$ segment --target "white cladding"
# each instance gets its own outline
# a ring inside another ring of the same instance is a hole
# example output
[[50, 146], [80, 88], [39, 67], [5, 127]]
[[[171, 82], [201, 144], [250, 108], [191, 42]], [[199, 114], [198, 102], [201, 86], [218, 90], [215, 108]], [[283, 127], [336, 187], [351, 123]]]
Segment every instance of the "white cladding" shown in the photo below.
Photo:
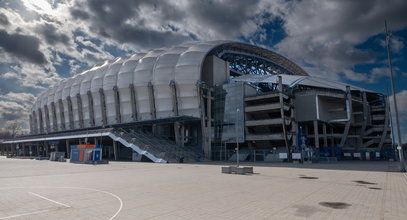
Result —
[[[172, 80], [175, 84], [178, 115], [185, 116], [200, 117], [200, 101], [197, 84], [202, 80], [201, 72], [204, 59], [212, 49], [228, 44], [239, 45], [246, 48], [250, 47], [253, 51], [260, 48], [254, 46], [226, 41], [212, 41], [210, 42], [194, 42], [168, 48], [161, 48], [152, 50], [145, 53], [138, 53], [126, 58], [119, 58], [113, 61], [107, 61], [100, 65], [61, 81], [46, 92], [46, 97], [40, 96], [37, 100], [32, 111], [37, 121], [36, 127], [39, 131], [40, 125], [39, 109], [41, 108], [41, 113], [45, 114], [44, 106], [48, 106], [49, 118], [49, 131], [55, 131], [52, 118], [56, 118], [57, 131], [81, 128], [81, 115], [83, 120], [83, 128], [95, 126], [104, 126], [114, 124], [171, 117], [175, 116], [173, 89], [170, 84]], [[46, 127], [45, 115], [42, 115], [43, 131]], [[51, 105], [53, 101], [55, 105], [55, 117], [53, 114]], [[270, 51], [266, 53], [275, 54]], [[63, 106], [59, 104], [60, 99]], [[134, 100], [131, 99], [134, 93]], [[77, 103], [81, 103], [81, 108]]]

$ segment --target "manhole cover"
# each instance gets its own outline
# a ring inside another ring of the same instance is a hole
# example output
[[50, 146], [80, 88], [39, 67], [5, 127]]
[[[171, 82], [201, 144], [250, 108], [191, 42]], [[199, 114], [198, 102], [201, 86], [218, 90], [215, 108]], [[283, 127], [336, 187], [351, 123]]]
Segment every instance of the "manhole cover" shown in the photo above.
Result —
[[337, 209], [345, 209], [352, 205], [351, 204], [340, 202], [320, 202], [319, 205], [330, 208]]
[[371, 185], [377, 185], [377, 183], [369, 182], [361, 180], [354, 180], [356, 181], [352, 181], [360, 184]]

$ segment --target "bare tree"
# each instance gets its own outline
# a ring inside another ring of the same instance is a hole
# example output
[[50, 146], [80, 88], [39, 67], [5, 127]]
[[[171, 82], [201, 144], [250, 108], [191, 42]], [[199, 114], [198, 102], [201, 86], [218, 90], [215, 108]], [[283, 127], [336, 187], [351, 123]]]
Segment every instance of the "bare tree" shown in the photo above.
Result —
[[6, 127], [6, 132], [8, 132], [10, 137], [13, 138], [17, 136], [22, 134], [22, 128], [19, 122], [15, 120], [13, 121], [11, 121]]

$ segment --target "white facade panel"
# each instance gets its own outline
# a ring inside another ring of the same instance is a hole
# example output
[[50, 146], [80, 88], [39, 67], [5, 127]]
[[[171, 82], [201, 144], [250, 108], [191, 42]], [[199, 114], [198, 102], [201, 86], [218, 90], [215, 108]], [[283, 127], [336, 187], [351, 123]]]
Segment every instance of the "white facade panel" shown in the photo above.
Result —
[[173, 92], [170, 86], [170, 82], [175, 80], [175, 68], [174, 68], [178, 61], [180, 54], [185, 51], [188, 47], [175, 47], [159, 56], [154, 69], [153, 76], [154, 94], [155, 100], [156, 118], [165, 118], [174, 116], [173, 108]]
[[134, 121], [132, 117], [133, 112], [132, 111], [132, 104], [130, 88], [130, 84], [133, 84], [134, 73], [140, 59], [146, 54], [141, 53], [139, 54], [135, 54], [131, 56], [128, 60], [124, 62], [118, 74], [117, 85], [120, 96], [120, 111], [121, 119], [122, 123], [126, 123]]
[[118, 74], [122, 66], [124, 61], [127, 59], [119, 58], [114, 63], [110, 65], [104, 76], [103, 83], [103, 87], [106, 104], [106, 108], [107, 124], [114, 124], [118, 123], [116, 116], [115, 91], [112, 89], [117, 86], [117, 80]]
[[54, 98], [54, 102], [56, 107], [57, 125], [58, 132], [59, 131], [60, 131], [62, 127], [62, 124], [65, 124], [65, 122], [62, 122], [61, 115], [61, 110], [59, 104], [59, 100], [62, 100], [62, 92], [64, 88], [67, 81], [66, 79], [65, 79], [61, 81], [56, 87]]
[[107, 61], [106, 63], [105, 61], [104, 65], [99, 68], [93, 73], [93, 77], [91, 83], [91, 92], [93, 100], [95, 126], [102, 126], [103, 124], [103, 119], [101, 101], [102, 98], [99, 91], [101, 89], [103, 89], [103, 82], [104, 76], [109, 66]]

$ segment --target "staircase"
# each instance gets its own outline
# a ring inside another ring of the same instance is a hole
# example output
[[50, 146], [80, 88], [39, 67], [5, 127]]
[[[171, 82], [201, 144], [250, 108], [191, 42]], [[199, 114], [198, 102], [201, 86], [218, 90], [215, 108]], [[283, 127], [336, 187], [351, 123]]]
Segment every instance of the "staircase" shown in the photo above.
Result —
[[[153, 135], [151, 132], [140, 131], [130, 130], [126, 130], [121, 128], [117, 128], [112, 132], [118, 135], [129, 143], [136, 146], [144, 152], [154, 155], [155, 158], [158, 158], [166, 162], [180, 162], [181, 158], [185, 162], [191, 162], [195, 160], [200, 154], [199, 149], [191, 147], [185, 147], [177, 146], [175, 142], [158, 136]], [[133, 148], [131, 145], [127, 146]]]

